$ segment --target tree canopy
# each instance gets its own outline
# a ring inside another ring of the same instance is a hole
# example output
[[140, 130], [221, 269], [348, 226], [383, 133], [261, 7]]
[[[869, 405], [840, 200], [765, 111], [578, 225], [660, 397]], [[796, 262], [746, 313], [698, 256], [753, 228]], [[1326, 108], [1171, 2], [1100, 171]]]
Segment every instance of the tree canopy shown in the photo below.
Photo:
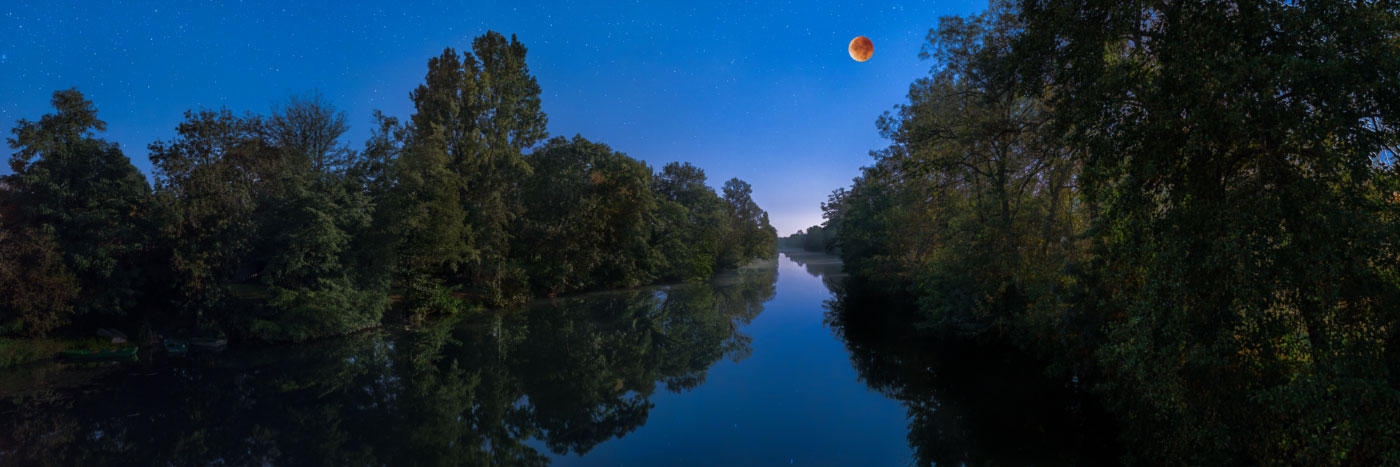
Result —
[[1400, 288], [1396, 282], [1396, 153], [1400, 112], [1400, 10], [1393, 4], [1341, 2], [1094, 2], [1050, 0], [993, 3], [985, 14], [940, 20], [922, 54], [934, 64], [929, 76], [912, 83], [907, 102], [876, 122], [891, 143], [848, 189], [835, 191], [823, 210], [848, 267], [865, 286], [913, 298], [923, 327], [939, 335], [1004, 340], [1043, 356], [1063, 378], [1085, 378], [1124, 422], [1130, 463], [1384, 465], [1400, 460], [1395, 421], [1400, 417], [1400, 357], [1394, 344], [1400, 324]]
[[116, 144], [95, 137], [95, 131], [105, 130], [107, 124], [98, 118], [95, 105], [75, 89], [55, 92], [51, 101], [55, 111], [35, 121], [20, 119], [7, 142], [14, 151], [9, 162], [13, 172], [2, 180], [0, 231], [14, 242], [0, 261], [13, 277], [27, 282], [2, 286], [14, 290], [5, 300], [11, 306], [0, 320], [0, 326], [17, 326], [27, 334], [38, 334], [67, 321], [70, 316], [101, 315], [125, 315], [141, 303], [151, 231], [146, 217], [152, 200], [150, 186]]
[[708, 280], [717, 271], [775, 254], [775, 234], [744, 181], [727, 181], [722, 198], [707, 185], [703, 171], [688, 164], [670, 164], [657, 175], [649, 165], [582, 137], [548, 140], [538, 84], [526, 63], [527, 48], [513, 36], [490, 32], [476, 38], [469, 53], [449, 49], [429, 60], [424, 82], [410, 93], [415, 112], [405, 121], [376, 112], [370, 138], [357, 150], [343, 137], [350, 126], [344, 114], [318, 93], [292, 96], [263, 115], [214, 109], [189, 110], [171, 138], [150, 144], [152, 187], [115, 145], [94, 136], [105, 128], [93, 104], [75, 89], [56, 92], [54, 112], [35, 121], [21, 120], [12, 131], [12, 170], [0, 183], [0, 335], [36, 337], [64, 329], [139, 324], [148, 331], [228, 334], [273, 340], [302, 340], [341, 334], [378, 325], [385, 316], [419, 321], [427, 315], [487, 306], [516, 306], [533, 296], [642, 285], [662, 280]]

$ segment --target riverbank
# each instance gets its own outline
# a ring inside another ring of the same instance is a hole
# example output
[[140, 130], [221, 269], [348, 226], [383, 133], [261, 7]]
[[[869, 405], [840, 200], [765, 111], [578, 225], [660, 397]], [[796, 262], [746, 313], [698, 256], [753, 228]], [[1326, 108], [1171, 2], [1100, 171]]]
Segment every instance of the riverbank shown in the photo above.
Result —
[[132, 346], [129, 344], [113, 344], [108, 339], [90, 338], [65, 338], [57, 337], [35, 338], [8, 338], [0, 337], [0, 369], [14, 368], [23, 365], [57, 358], [61, 351], [69, 349], [106, 350]]

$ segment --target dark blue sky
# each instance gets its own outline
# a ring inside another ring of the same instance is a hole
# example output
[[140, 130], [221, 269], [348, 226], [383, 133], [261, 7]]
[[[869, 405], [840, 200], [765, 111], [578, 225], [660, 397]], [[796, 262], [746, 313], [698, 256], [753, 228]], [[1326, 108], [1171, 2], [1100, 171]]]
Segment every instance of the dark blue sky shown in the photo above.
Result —
[[[171, 137], [185, 109], [208, 107], [263, 113], [288, 95], [317, 90], [348, 114], [351, 147], [362, 148], [374, 108], [405, 118], [412, 112], [408, 94], [422, 79], [428, 58], [448, 46], [469, 50], [471, 39], [489, 29], [516, 35], [529, 47], [528, 64], [540, 83], [551, 135], [582, 135], [657, 166], [672, 160], [689, 161], [705, 169], [714, 186], [735, 175], [754, 185], [754, 196], [783, 235], [820, 222], [819, 204], [832, 189], [846, 185], [869, 160], [868, 151], [886, 146], [873, 125], [877, 115], [903, 101], [909, 84], [932, 66], [916, 56], [939, 16], [968, 14], [985, 8], [985, 0], [926, 2], [531, 2], [311, 2], [300, 5], [281, 1], [161, 2], [10, 0], [0, 6], [0, 120], [7, 132], [18, 118], [34, 119], [47, 112], [51, 91], [76, 86], [95, 102], [109, 129], [104, 137], [119, 143], [138, 168], [149, 174], [146, 144]], [[856, 35], [870, 36], [876, 49], [872, 60], [859, 64], [848, 57], [845, 45]]]

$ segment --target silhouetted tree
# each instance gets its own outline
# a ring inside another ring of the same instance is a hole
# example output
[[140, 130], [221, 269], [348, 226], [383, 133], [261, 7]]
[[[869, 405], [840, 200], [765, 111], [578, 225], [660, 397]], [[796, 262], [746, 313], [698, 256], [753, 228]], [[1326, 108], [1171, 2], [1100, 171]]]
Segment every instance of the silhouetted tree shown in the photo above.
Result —
[[[32, 266], [48, 272], [33, 271], [28, 277], [52, 282], [46, 288], [63, 283], [62, 277], [70, 273], [76, 282], [76, 296], [68, 304], [48, 300], [11, 302], [9, 313], [26, 315], [33, 334], [62, 321], [69, 306], [79, 316], [94, 313], [124, 315], [140, 301], [145, 273], [141, 268], [148, 241], [147, 211], [150, 203], [150, 187], [116, 144], [94, 137], [94, 131], [105, 131], [106, 123], [98, 119], [95, 107], [76, 89], [55, 92], [51, 102], [56, 112], [34, 121], [19, 119], [7, 143], [15, 151], [8, 162], [13, 173], [3, 178], [4, 217], [0, 222], [16, 245], [15, 255], [25, 251], [37, 262]], [[48, 251], [59, 253], [63, 267], [50, 263]], [[68, 294], [60, 291], [54, 298], [58, 299]]]

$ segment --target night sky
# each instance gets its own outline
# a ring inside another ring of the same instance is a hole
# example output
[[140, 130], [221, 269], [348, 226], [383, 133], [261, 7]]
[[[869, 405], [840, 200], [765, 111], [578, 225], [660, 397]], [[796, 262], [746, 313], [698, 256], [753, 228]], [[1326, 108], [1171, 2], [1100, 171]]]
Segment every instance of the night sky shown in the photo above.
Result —
[[[821, 221], [819, 204], [831, 190], [846, 185], [869, 160], [868, 151], [886, 146], [873, 124], [880, 114], [903, 101], [909, 84], [932, 66], [916, 56], [939, 16], [969, 14], [985, 8], [986, 0], [882, 3], [810, 1], [782, 2], [436, 2], [394, 1], [359, 7], [343, 1], [293, 5], [278, 1], [158, 2], [7, 0], [0, 7], [0, 120], [7, 132], [18, 118], [36, 119], [48, 111], [52, 91], [76, 86], [94, 101], [109, 130], [101, 137], [118, 142], [139, 169], [150, 175], [146, 144], [171, 137], [185, 110], [204, 107], [263, 113], [290, 95], [318, 91], [348, 115], [350, 147], [362, 149], [375, 108], [406, 119], [413, 111], [408, 95], [425, 75], [427, 59], [448, 46], [469, 51], [471, 39], [489, 30], [516, 35], [529, 48], [528, 65], [540, 83], [551, 136], [585, 135], [657, 167], [672, 160], [688, 161], [705, 169], [713, 187], [736, 175], [754, 185], [754, 196], [783, 236]], [[874, 40], [874, 58], [861, 64], [848, 58], [846, 44], [860, 34]]]

